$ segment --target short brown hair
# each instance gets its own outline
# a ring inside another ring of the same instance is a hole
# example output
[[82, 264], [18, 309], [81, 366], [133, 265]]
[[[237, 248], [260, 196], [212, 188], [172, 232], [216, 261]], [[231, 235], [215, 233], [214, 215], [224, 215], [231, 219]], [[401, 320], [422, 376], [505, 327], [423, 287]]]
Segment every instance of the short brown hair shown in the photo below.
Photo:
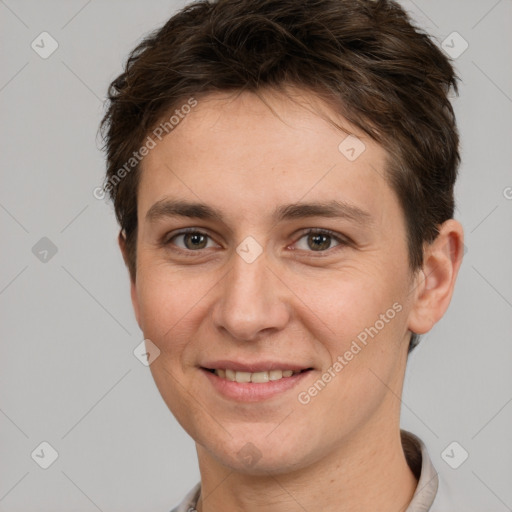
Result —
[[280, 90], [289, 85], [311, 91], [323, 98], [327, 98], [347, 120], [384, 146], [390, 156], [385, 175], [398, 197], [406, 219], [410, 265], [413, 270], [422, 266], [423, 244], [432, 242], [438, 234], [438, 226], [453, 216], [454, 204], [453, 189], [459, 164], [458, 137], [453, 110], [447, 94], [452, 89], [457, 93], [457, 79], [450, 61], [425, 33], [415, 27], [398, 3], [387, 0], [220, 0], [212, 3], [204, 0], [189, 5], [170, 18], [163, 27], [149, 35], [131, 53], [121, 74], [110, 84], [107, 110], [102, 123], [107, 158], [106, 189], [114, 203], [115, 211], [125, 239], [128, 266], [131, 277], [135, 281], [136, 257], [138, 164], [121, 179], [114, 180], [154, 127], [174, 108], [187, 99], [218, 91], [258, 91], [265, 87]]

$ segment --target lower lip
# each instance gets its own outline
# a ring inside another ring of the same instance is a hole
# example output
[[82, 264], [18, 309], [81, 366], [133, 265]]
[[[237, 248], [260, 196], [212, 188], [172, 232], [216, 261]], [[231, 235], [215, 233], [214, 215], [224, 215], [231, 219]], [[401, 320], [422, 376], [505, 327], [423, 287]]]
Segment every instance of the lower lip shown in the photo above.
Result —
[[311, 373], [310, 369], [297, 374], [274, 381], [270, 381], [266, 383], [240, 383], [222, 378], [207, 370], [201, 369], [202, 371], [216, 390], [218, 392], [225, 397], [242, 402], [255, 402], [269, 399], [290, 390], [296, 386]]

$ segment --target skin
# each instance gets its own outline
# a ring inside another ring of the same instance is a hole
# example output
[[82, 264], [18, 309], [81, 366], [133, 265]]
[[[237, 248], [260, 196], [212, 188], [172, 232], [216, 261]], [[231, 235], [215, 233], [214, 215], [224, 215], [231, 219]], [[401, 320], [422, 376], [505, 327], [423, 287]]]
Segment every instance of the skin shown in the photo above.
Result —
[[[263, 100], [253, 93], [214, 93], [200, 99], [196, 108], [144, 158], [138, 193], [138, 226], [136, 278], [131, 284], [133, 306], [140, 329], [161, 351], [150, 367], [164, 401], [196, 444], [203, 487], [198, 511], [346, 511], [373, 510], [396, 512], [410, 502], [417, 483], [404, 458], [399, 435], [400, 404], [410, 330], [423, 335], [442, 317], [449, 304], [462, 256], [463, 230], [454, 219], [442, 224], [438, 238], [425, 248], [424, 267], [413, 273], [409, 267], [405, 221], [398, 199], [385, 179], [386, 150], [356, 130], [308, 91], [291, 91], [293, 99], [267, 90]], [[212, 359], [279, 360], [313, 368], [295, 388], [260, 402], [236, 402], [218, 394], [199, 366]], [[363, 331], [397, 302], [402, 308], [306, 406], [297, 401], [298, 393], [311, 387]], [[270, 213], [281, 204], [341, 200], [366, 212], [365, 221], [318, 216], [275, 221]], [[152, 205], [165, 199], [183, 199], [208, 205], [221, 211], [224, 220], [161, 216], [152, 220], [145, 217]], [[320, 113], [328, 114], [364, 142], [366, 149], [354, 162], [349, 161], [337, 148], [347, 135], [329, 124]], [[247, 263], [235, 250], [248, 235], [254, 238], [264, 251], [253, 263]], [[322, 251], [302, 232], [307, 228], [330, 229], [348, 244], [329, 237]], [[189, 237], [174, 236], [182, 228], [194, 228], [210, 236], [198, 250]], [[247, 445], [255, 457], [251, 464], [237, 453]], [[122, 235], [119, 241], [126, 260]]]

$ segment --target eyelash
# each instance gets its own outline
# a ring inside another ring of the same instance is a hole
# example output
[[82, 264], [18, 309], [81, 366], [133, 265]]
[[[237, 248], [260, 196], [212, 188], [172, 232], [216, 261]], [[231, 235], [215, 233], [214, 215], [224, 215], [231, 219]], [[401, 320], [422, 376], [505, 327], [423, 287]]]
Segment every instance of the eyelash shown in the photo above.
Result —
[[[338, 242], [338, 245], [323, 251], [305, 251], [311, 253], [318, 257], [327, 256], [331, 251], [351, 245], [351, 243], [349, 239], [342, 237], [338, 234], [327, 229], [319, 228], [310, 228], [300, 233], [299, 237], [294, 243], [311, 234], [328, 236], [337, 242]], [[207, 233], [196, 228], [186, 228], [174, 234], [170, 237], [167, 236], [162, 239], [161, 246], [168, 247], [172, 245], [172, 241], [178, 237], [188, 234], [200, 234], [212, 239]], [[182, 254], [193, 257], [205, 250], [204, 249], [192, 250], [175, 247], [173, 250]]]

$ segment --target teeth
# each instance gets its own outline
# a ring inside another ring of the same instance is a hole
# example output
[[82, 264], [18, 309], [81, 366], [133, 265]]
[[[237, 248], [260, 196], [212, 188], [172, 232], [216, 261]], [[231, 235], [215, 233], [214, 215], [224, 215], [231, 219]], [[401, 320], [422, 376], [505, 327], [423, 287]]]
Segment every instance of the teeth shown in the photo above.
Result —
[[269, 372], [269, 380], [271, 380], [272, 381], [281, 379], [283, 376], [283, 372], [280, 370], [272, 370]]
[[269, 373], [265, 371], [261, 372], [251, 373], [251, 382], [256, 383], [265, 383], [269, 381]]
[[249, 372], [243, 372], [237, 371], [236, 374], [236, 382], [242, 383], [246, 383], [251, 382], [251, 373]]
[[274, 370], [251, 373], [249, 372], [235, 371], [228, 369], [217, 369], [213, 372], [219, 377], [233, 382], [235, 381], [241, 383], [266, 383], [270, 381], [276, 381], [285, 378], [290, 377], [295, 374], [300, 373], [300, 371], [286, 370]]

